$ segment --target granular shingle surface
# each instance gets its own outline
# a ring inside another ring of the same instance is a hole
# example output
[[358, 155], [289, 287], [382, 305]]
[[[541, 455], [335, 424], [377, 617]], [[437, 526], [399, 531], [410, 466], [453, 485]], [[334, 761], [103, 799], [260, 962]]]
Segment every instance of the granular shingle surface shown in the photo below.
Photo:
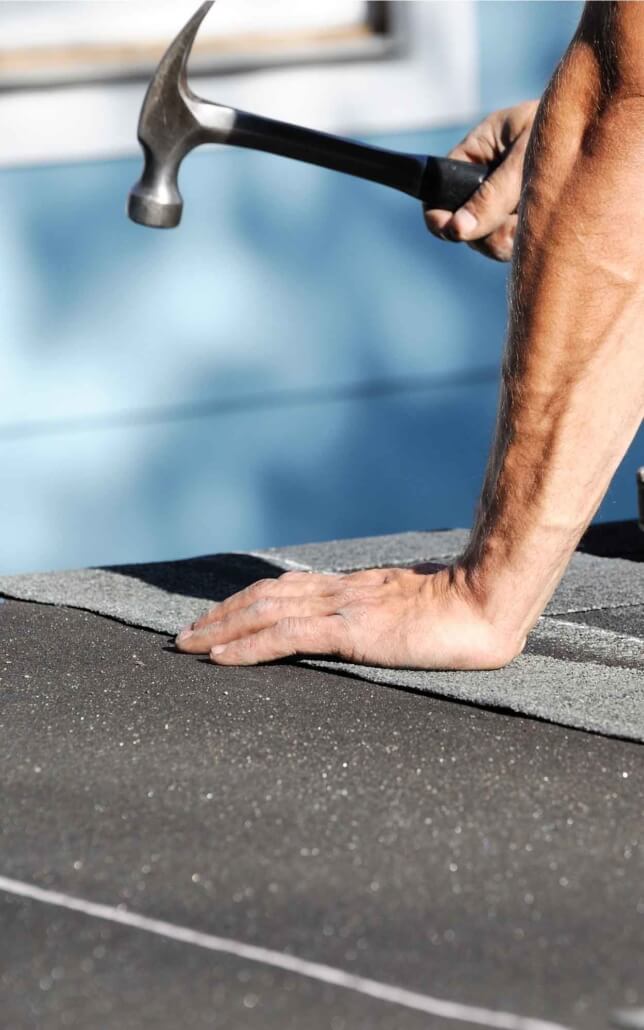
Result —
[[[576, 552], [563, 579], [528, 642], [527, 651], [504, 669], [491, 672], [392, 670], [307, 659], [308, 664], [390, 686], [402, 687], [481, 705], [497, 707], [596, 732], [644, 741], [644, 566], [637, 561]], [[217, 601], [258, 578], [279, 575], [284, 569], [295, 568], [335, 571], [433, 561], [450, 562], [466, 543], [467, 532], [455, 530], [323, 543], [246, 554], [216, 555], [174, 562], [0, 578], [0, 592], [12, 597], [87, 609], [131, 624], [172, 634]]]
[[[9, 600], [0, 606], [0, 876], [309, 960], [441, 999], [547, 1021], [571, 1030], [608, 1030], [614, 1009], [633, 1017], [644, 1005], [644, 870], [643, 866], [644, 748], [635, 743], [601, 736], [291, 664], [222, 669], [167, 648], [157, 634], [79, 610]], [[304, 1030], [472, 1030], [472, 1022], [429, 1016], [227, 954], [217, 954], [0, 890], [0, 1025], [8, 1030]]]

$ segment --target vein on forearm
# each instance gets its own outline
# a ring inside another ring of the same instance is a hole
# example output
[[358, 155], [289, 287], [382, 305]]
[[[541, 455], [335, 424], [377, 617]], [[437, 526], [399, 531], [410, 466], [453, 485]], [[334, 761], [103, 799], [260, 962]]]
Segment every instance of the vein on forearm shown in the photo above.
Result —
[[619, 462], [638, 427], [644, 407], [644, 347], [641, 340], [644, 311], [644, 218], [640, 197], [644, 154], [644, 100], [637, 93], [606, 95], [606, 66], [586, 42], [574, 41], [540, 105], [527, 156], [510, 288], [508, 333], [496, 434], [466, 563], [480, 570], [486, 562], [511, 561], [516, 553], [526, 567], [526, 549], [537, 540], [546, 553], [541, 571], [534, 570], [542, 596], [553, 589], [577, 540], [595, 512]]

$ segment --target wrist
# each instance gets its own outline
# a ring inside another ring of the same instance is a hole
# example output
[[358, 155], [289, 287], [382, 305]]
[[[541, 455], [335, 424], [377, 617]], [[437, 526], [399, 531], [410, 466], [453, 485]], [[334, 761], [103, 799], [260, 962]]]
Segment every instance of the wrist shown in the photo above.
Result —
[[581, 529], [564, 530], [560, 527], [547, 528], [542, 525], [523, 532], [518, 537], [516, 529], [503, 529], [474, 530], [466, 550], [459, 560], [460, 574], [476, 604], [485, 617], [522, 650], [527, 635], [534, 626], [553, 594], [566, 568], [581, 533]]
[[[514, 620], [507, 617], [507, 607], [502, 598], [502, 585], [500, 581], [483, 576], [481, 568], [472, 566], [463, 555], [445, 570], [445, 585], [449, 594], [463, 610], [461, 621], [462, 630], [468, 634], [468, 638], [473, 637], [485, 642], [485, 649], [491, 660], [487, 668], [502, 668], [523, 652], [528, 632]], [[510, 606], [510, 610], [516, 611], [516, 607]]]

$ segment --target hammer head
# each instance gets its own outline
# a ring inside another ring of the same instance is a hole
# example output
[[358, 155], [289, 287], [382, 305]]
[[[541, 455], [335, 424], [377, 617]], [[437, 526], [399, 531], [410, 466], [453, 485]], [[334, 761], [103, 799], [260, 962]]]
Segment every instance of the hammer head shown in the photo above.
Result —
[[192, 94], [187, 81], [187, 62], [200, 25], [215, 1], [209, 0], [201, 6], [184, 27], [165, 53], [148, 88], [139, 118], [138, 137], [144, 153], [145, 162], [142, 176], [130, 192], [128, 203], [128, 215], [134, 221], [149, 227], [171, 228], [180, 223], [183, 204], [177, 181], [179, 165], [186, 154], [202, 141], [202, 129], [196, 110], [199, 100]]

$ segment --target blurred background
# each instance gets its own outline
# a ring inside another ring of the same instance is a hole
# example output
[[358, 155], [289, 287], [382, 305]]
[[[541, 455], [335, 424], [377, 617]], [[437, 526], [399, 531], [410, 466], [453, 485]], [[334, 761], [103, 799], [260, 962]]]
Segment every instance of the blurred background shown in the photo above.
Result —
[[[492, 431], [505, 323], [506, 268], [428, 236], [416, 201], [382, 187], [251, 151], [204, 147], [185, 161], [180, 181], [186, 205], [180, 229], [159, 233], [130, 223], [123, 213], [128, 190], [141, 172], [135, 125], [148, 76], [168, 42], [197, 5], [193, 2], [1, 2], [0, 6], [0, 285], [2, 321], [0, 360], [0, 572], [160, 559], [348, 536], [471, 525]], [[404, 150], [443, 154], [484, 113], [540, 93], [574, 30], [581, 4], [528, 2], [369, 3], [330, 0], [322, 6], [267, 0], [219, 0], [204, 24], [194, 64], [194, 89], [205, 97]], [[603, 520], [635, 517], [635, 468], [642, 463], [644, 436], [640, 432], [597, 516]]]

